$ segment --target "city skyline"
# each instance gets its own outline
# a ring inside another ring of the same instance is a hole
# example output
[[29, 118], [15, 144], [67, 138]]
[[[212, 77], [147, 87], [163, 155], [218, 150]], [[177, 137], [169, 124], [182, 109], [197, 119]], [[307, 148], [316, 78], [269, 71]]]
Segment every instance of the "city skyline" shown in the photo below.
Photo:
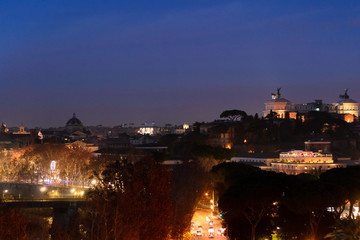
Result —
[[[161, 122], [145, 120], [137, 122], [135, 121], [131, 121], [131, 119], [127, 122], [119, 122], [113, 125], [107, 125], [102, 123], [90, 125], [86, 123], [86, 118], [84, 126], [96, 126], [113, 127], [122, 125], [125, 127], [129, 127], [152, 126], [156, 126], [158, 127], [167, 125], [165, 124], [170, 124], [173, 126], [181, 126], [184, 124], [192, 124], [196, 122], [210, 122], [216, 120], [220, 120], [220, 114], [211, 119], [205, 120], [198, 119], [194, 121], [174, 122]], [[17, 125], [7, 125], [7, 127], [12, 128], [17, 128], [20, 126], [24, 126], [27, 128], [61, 128], [65, 126], [65, 124], [61, 124], [57, 126], [51, 125], [44, 127], [40, 126], [36, 126], [32, 127], [22, 122], [21, 124]], [[266, 104], [272, 102], [272, 99], [274, 99], [274, 93], [271, 93], [271, 99], [270, 97], [264, 101], [265, 107], [263, 107], [262, 111], [253, 113], [247, 112], [248, 115], [253, 115], [258, 114], [259, 118], [265, 116], [263, 112], [267, 109]], [[309, 101], [301, 103], [297, 102], [293, 102], [292, 99], [281, 98], [289, 102], [290, 104], [297, 105], [305, 105], [310, 104], [310, 106], [315, 103], [313, 101]], [[324, 104], [334, 104], [337, 102], [343, 102], [341, 93], [338, 96], [338, 101], [326, 102], [321, 103]], [[72, 117], [78, 118], [77, 112], [73, 112]], [[64, 123], [72, 118], [70, 116]], [[322, 99], [314, 99], [314, 101], [320, 100], [322, 101]], [[347, 94], [348, 89], [345, 89], [345, 93]], [[7, 122], [3, 121], [2, 124], [7, 124]], [[281, 88], [277, 88], [278, 93]], [[285, 117], [279, 115], [280, 119], [281, 118]], [[230, 110], [231, 109], [226, 109], [222, 111]], [[349, 98], [352, 100], [350, 96], [346, 96]], [[282, 94], [278, 96], [283, 97]], [[242, 107], [237, 109], [243, 109]], [[290, 108], [288, 111], [292, 111]], [[301, 114], [304, 114], [303, 110]], [[84, 121], [81, 118], [80, 121]]]
[[358, 44], [360, 37], [360, 2], [327, 1], [323, 2], [303, 1], [297, 3], [284, 1], [207, 1], [159, 1], [155, 3], [136, 1], [129, 3], [89, 1], [30, 1], [13, 1], [1, 4], [0, 14], [2, 35], [0, 39], [0, 69], [2, 86], [0, 90], [0, 120], [11, 126], [44, 127], [63, 126], [75, 111], [85, 125], [117, 125], [121, 123], [154, 121], [160, 125], [167, 123], [179, 124], [200, 121], [211, 121], [219, 117], [221, 112], [228, 109], [241, 109], [250, 114], [262, 114], [264, 103], [278, 87], [282, 87], [282, 96], [295, 103], [306, 103], [318, 99], [330, 103], [338, 101], [338, 96], [348, 87], [350, 97], [360, 102], [359, 71], [360, 50]]

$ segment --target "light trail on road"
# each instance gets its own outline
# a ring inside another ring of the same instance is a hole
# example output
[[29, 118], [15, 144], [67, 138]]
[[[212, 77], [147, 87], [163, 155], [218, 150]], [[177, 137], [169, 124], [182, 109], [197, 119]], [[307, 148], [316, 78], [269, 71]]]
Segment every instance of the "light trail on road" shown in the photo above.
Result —
[[[193, 222], [195, 224], [195, 228], [191, 230], [193, 240], [215, 239], [218, 240], [225, 240], [228, 239], [224, 236], [218, 236], [217, 234], [218, 230], [222, 227], [221, 221], [222, 220], [217, 217], [212, 219], [212, 212], [210, 208], [198, 208], [195, 213], [192, 219], [192, 224]], [[207, 221], [207, 217], [209, 218], [208, 220], [213, 221], [213, 227], [215, 235], [214, 237], [209, 237], [208, 233], [210, 228], [209, 221]], [[197, 232], [199, 226], [203, 227], [202, 228], [202, 236], [196, 236], [196, 232]]]

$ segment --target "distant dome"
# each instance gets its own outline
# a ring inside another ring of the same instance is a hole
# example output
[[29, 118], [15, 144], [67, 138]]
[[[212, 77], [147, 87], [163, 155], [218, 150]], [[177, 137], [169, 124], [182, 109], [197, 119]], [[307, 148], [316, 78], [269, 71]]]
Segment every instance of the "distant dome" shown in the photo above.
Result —
[[79, 125], [83, 126], [81, 125], [83, 125], [81, 121], [77, 118], [76, 119], [76, 115], [77, 114], [73, 113], [73, 117], [67, 121], [66, 126]]
[[76, 131], [83, 131], [84, 129], [82, 122], [77, 118], [76, 119], [76, 114], [74, 113], [72, 118], [68, 120], [65, 127], [67, 132], [70, 133], [72, 133]]

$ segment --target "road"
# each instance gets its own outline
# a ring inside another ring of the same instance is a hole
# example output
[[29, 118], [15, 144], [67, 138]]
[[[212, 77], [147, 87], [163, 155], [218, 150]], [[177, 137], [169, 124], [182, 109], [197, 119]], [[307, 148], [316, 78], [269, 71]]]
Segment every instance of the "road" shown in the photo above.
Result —
[[[227, 238], [223, 236], [217, 236], [217, 234], [218, 230], [222, 227], [220, 219], [211, 217], [211, 209], [209, 208], [198, 208], [193, 217], [192, 222], [193, 222], [195, 226], [191, 232], [193, 234], [193, 240], [216, 239], [214, 240], [226, 240]], [[209, 225], [209, 221], [207, 221], [206, 217], [210, 218], [211, 221], [213, 221], [213, 228], [215, 233], [215, 237], [213, 238], [209, 238], [208, 235]], [[198, 230], [198, 226], [202, 226], [202, 230], [203, 236], [194, 236], [195, 235], [197, 230]]]

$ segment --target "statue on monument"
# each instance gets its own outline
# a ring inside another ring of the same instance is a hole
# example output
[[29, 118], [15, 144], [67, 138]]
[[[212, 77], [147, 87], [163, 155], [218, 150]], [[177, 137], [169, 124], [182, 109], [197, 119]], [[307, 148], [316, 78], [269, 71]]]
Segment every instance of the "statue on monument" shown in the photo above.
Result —
[[342, 99], [349, 99], [349, 95], [347, 94], [348, 90], [346, 87], [344, 95], [339, 95], [339, 98]]
[[281, 88], [277, 88], [277, 93], [276, 94], [272, 93], [271, 95], [273, 100], [274, 99], [279, 99], [281, 96], [280, 92]]

